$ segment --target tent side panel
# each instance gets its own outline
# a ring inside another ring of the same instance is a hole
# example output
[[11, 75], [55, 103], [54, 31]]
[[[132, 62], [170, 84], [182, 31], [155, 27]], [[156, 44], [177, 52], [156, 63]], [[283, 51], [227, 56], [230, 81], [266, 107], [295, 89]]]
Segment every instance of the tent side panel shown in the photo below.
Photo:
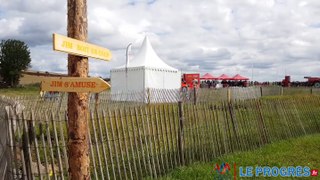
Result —
[[[146, 81], [145, 79], [146, 85], [147, 97], [147, 101], [152, 103], [161, 102], [177, 102], [179, 98], [178, 97], [173, 95], [175, 93], [166, 91], [169, 90], [178, 90], [180, 89], [181, 81], [181, 75], [180, 71], [171, 71], [163, 70], [151, 69], [147, 69], [146, 72]], [[171, 93], [170, 97], [167, 95]], [[149, 88], [152, 91], [148, 91]]]
[[163, 72], [160, 71], [160, 70], [146, 69], [145, 72], [145, 86], [147, 90], [149, 88], [154, 89], [164, 89], [164, 83]]
[[142, 93], [144, 90], [143, 70], [141, 69], [129, 69], [126, 75], [126, 71], [111, 71], [111, 92], [113, 99], [113, 100], [122, 101], [140, 101], [134, 96], [137, 96], [137, 94]]
[[167, 87], [171, 87], [167, 89], [180, 89], [181, 85], [181, 72], [179, 71], [175, 72], [166, 72], [165, 75], [165, 85], [163, 86]]
[[177, 72], [164, 70], [150, 69], [146, 69], [145, 78], [145, 86], [146, 88], [159, 89], [179, 89], [181, 85], [181, 72], [179, 71]]

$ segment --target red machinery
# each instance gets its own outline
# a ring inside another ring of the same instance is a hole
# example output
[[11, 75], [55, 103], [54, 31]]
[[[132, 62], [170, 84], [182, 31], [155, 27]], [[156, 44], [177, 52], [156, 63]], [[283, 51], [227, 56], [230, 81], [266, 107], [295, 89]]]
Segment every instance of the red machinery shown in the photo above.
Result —
[[285, 79], [282, 80], [282, 86], [285, 87], [290, 87], [290, 76], [285, 76]]
[[183, 81], [185, 81], [187, 84], [189, 88], [193, 88], [195, 83], [197, 88], [198, 88], [200, 83], [200, 75], [199, 73], [195, 73], [193, 74], [183, 74], [182, 82]]
[[309, 80], [307, 81], [308, 85], [309, 86], [313, 86], [319, 88], [320, 88], [320, 77], [303, 77]]

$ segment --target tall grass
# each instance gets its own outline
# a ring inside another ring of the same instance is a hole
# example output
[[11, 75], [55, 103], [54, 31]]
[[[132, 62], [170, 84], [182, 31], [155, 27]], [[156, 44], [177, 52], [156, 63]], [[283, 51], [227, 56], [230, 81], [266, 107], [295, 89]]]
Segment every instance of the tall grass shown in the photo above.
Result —
[[[292, 138], [267, 145], [258, 149], [249, 151], [241, 152], [237, 152], [233, 154], [227, 155], [222, 156], [214, 159], [208, 163], [198, 162], [193, 164], [189, 166], [180, 167], [176, 169], [164, 176], [158, 179], [166, 180], [177, 179], [175, 180], [208, 179], [214, 179], [217, 175], [214, 169], [214, 165], [226, 162], [232, 165], [236, 162], [237, 172], [237, 176], [239, 179], [239, 167], [242, 166], [268, 166], [272, 167], [274, 166], [279, 167], [286, 166], [307, 166], [313, 169], [319, 169], [320, 160], [319, 156], [320, 152], [320, 134], [314, 134], [306, 136], [297, 138]], [[307, 179], [317, 179], [320, 177], [310, 177]], [[264, 179], [266, 178], [260, 177], [253, 177], [256, 179]], [[278, 177], [275, 179], [289, 179], [288, 177], [284, 178]]]

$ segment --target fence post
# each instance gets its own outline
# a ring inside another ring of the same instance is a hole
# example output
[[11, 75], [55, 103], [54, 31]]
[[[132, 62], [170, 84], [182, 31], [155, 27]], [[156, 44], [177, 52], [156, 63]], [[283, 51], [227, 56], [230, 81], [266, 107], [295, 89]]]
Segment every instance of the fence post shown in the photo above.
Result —
[[62, 103], [65, 93], [62, 93], [60, 97], [60, 99], [57, 109], [57, 113], [55, 114], [59, 115], [62, 104]]
[[179, 148], [178, 146], [179, 150], [180, 160], [181, 162], [179, 163], [183, 165], [185, 164], [184, 157], [184, 140], [183, 125], [184, 121], [183, 114], [182, 102], [180, 100], [178, 103], [179, 118], [179, 122], [178, 137], [178, 142]]
[[227, 89], [227, 96], [228, 102], [231, 102], [231, 91], [229, 87]]
[[262, 134], [261, 137], [262, 135], [262, 142], [265, 144], [269, 143], [270, 141], [268, 137], [268, 134], [264, 119], [264, 117], [262, 113], [262, 105], [260, 100], [255, 100], [256, 102], [256, 106], [259, 112], [258, 124], [258, 128], [259, 128]]
[[149, 106], [150, 102], [150, 88], [148, 88], [147, 91], [147, 103]]
[[[6, 132], [1, 132], [7, 134], [2, 134], [2, 136], [5, 136], [5, 140], [6, 142], [2, 145], [5, 145], [2, 150], [3, 152], [0, 151], [0, 155], [2, 152], [3, 156], [0, 156], [0, 174], [2, 174], [2, 177], [0, 177], [1, 180], [10, 179], [14, 179], [12, 178], [16, 176], [14, 169], [15, 169], [13, 159], [13, 152], [14, 154], [13, 146], [12, 129], [10, 128], [15, 126], [13, 124], [9, 122], [10, 120], [10, 106], [5, 106], [4, 111], [5, 109], [4, 127], [5, 125]], [[10, 170], [13, 173], [11, 174], [10, 175]]]
[[310, 93], [313, 94], [313, 88], [311, 86]]
[[26, 168], [27, 174], [27, 179], [34, 179], [32, 172], [32, 166], [31, 145], [31, 141], [30, 143], [31, 138], [30, 135], [34, 134], [30, 131], [28, 130], [31, 130], [30, 123], [24, 116], [23, 114], [22, 116], [22, 130], [23, 128], [22, 135], [22, 145]]
[[196, 91], [196, 87], [194, 87], [194, 105], [196, 105], [197, 99]]
[[96, 115], [98, 113], [99, 99], [99, 93], [95, 93], [95, 110], [94, 108]]
[[263, 89], [261, 85], [260, 87], [260, 92], [261, 98], [263, 95]]

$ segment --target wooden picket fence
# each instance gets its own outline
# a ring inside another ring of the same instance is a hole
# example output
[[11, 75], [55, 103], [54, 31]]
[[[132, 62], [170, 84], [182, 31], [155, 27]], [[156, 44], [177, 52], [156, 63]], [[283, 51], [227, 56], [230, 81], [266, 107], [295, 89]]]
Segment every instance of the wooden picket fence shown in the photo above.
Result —
[[[89, 116], [90, 155], [91, 179], [139, 179], [146, 177], [157, 178], [177, 167], [190, 164], [199, 161], [209, 162], [216, 157], [234, 152], [255, 149], [266, 144], [289, 138], [320, 132], [319, 110], [320, 102], [320, 96], [309, 96], [256, 99], [212, 102], [182, 103], [167, 103], [142, 105], [114, 108], [108, 108], [91, 110]], [[45, 112], [33, 111], [25, 111], [21, 113], [15, 113], [7, 111], [8, 143], [10, 159], [8, 179], [67, 179], [68, 175], [67, 148], [67, 117], [65, 111], [53, 111], [49, 110]]]

